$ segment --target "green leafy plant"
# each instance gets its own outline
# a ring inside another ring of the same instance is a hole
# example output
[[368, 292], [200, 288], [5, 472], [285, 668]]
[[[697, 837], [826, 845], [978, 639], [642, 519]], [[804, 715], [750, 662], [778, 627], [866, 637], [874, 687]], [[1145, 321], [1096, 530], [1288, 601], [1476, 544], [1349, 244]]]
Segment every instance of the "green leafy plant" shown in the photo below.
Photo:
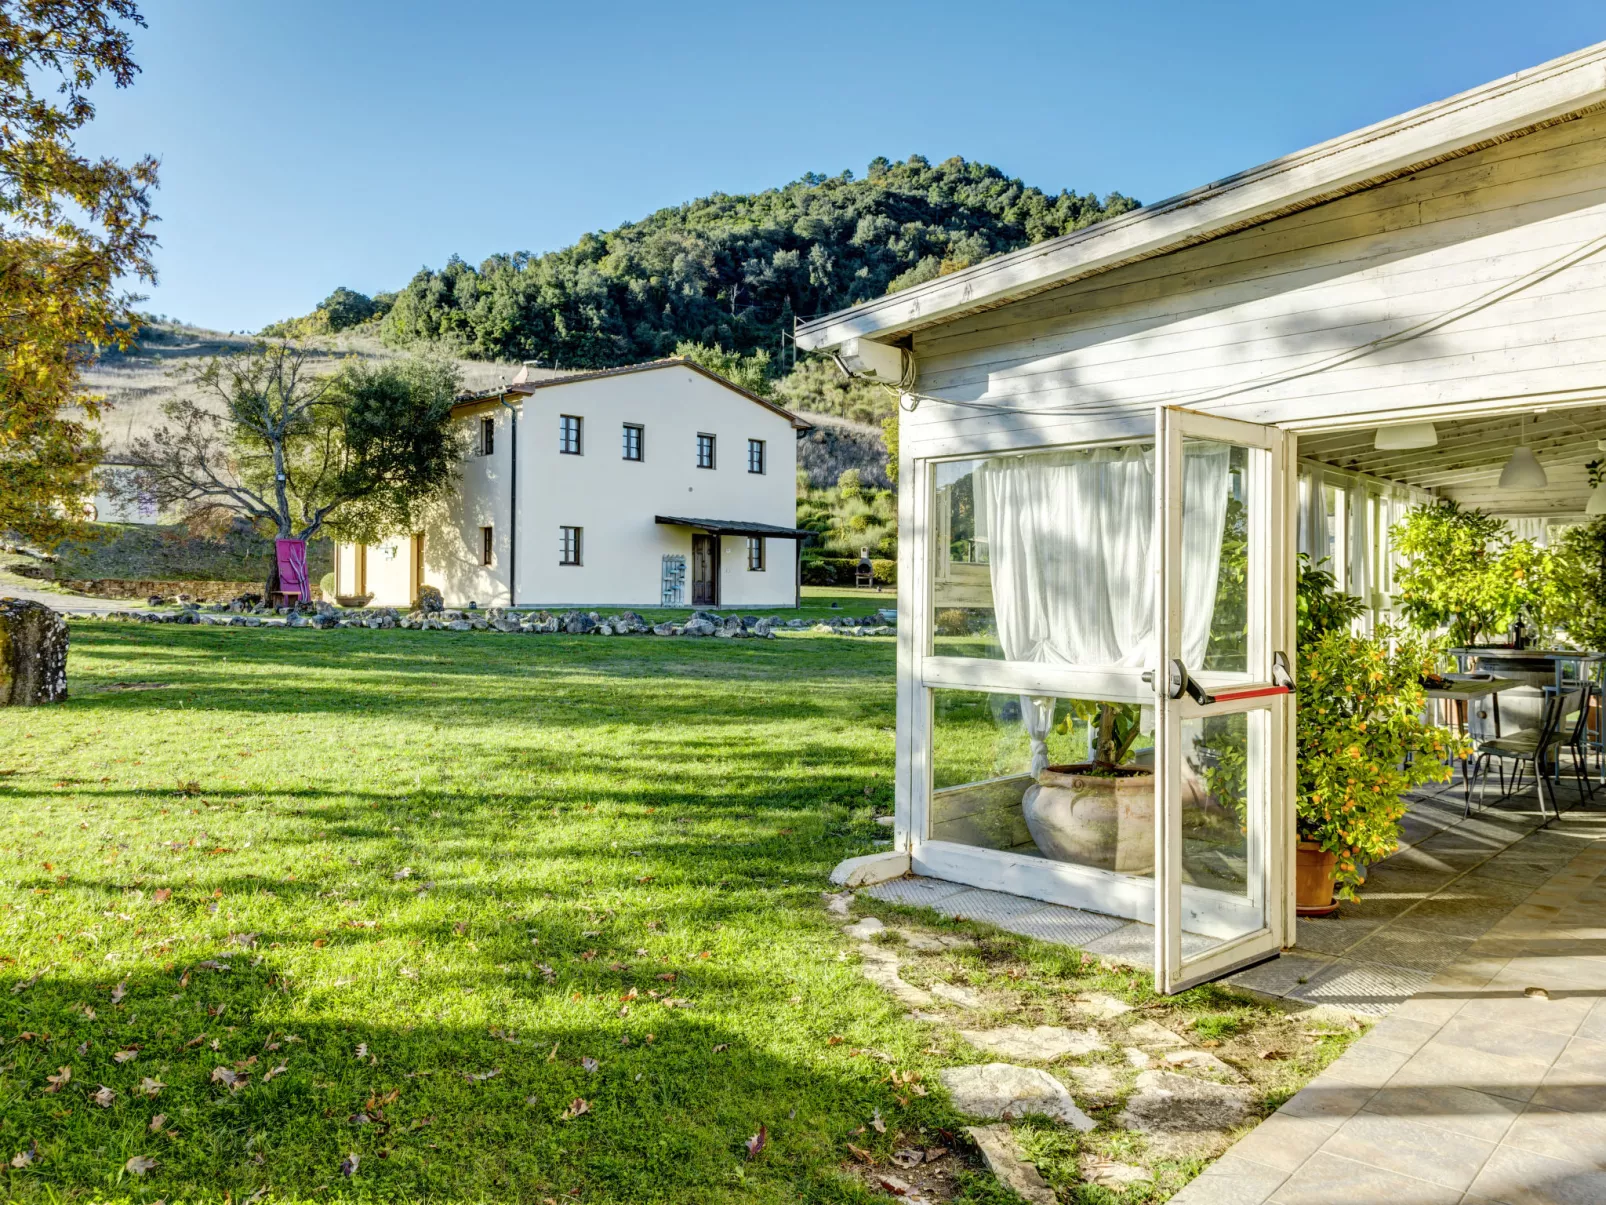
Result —
[[1088, 774], [1093, 777], [1121, 777], [1132, 773], [1126, 763], [1133, 747], [1142, 730], [1142, 708], [1138, 704], [1072, 699], [1066, 700], [1070, 714], [1056, 727], [1060, 733], [1071, 734], [1075, 723], [1079, 721], [1090, 726], [1093, 733], [1093, 755]]
[[1464, 754], [1464, 738], [1424, 721], [1423, 675], [1433, 671], [1440, 652], [1438, 644], [1417, 634], [1381, 627], [1373, 635], [1357, 634], [1340, 625], [1316, 632], [1300, 647], [1297, 740], [1297, 824], [1299, 836], [1336, 855], [1335, 886], [1338, 899], [1353, 900], [1365, 876], [1365, 866], [1395, 850], [1408, 792], [1426, 783], [1448, 781], [1450, 758]]
[[1405, 558], [1396, 571], [1396, 590], [1402, 611], [1413, 627], [1426, 633], [1446, 629], [1452, 645], [1469, 646], [1508, 628], [1525, 614], [1537, 630], [1553, 627], [1557, 611], [1566, 601], [1553, 557], [1530, 541], [1514, 539], [1505, 521], [1475, 508], [1464, 508], [1449, 499], [1415, 506], [1391, 531], [1395, 549]]
[[1557, 601], [1551, 609], [1551, 617], [1576, 646], [1592, 650], [1606, 648], [1606, 517], [1567, 527], [1552, 550], [1554, 577], [1558, 580]]

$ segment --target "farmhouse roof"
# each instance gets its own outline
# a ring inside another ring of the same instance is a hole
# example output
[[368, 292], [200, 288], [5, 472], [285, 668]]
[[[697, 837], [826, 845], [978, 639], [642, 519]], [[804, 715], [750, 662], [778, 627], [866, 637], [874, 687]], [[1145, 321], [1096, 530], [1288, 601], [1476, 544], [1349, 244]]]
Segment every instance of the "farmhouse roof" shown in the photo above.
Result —
[[1003, 255], [933, 281], [799, 324], [796, 344], [807, 350], [831, 349], [854, 337], [894, 343], [914, 332], [1128, 264], [1160, 256], [1323, 203], [1606, 107], [1606, 46], [1606, 41], [1104, 222]]
[[786, 419], [797, 431], [810, 430], [812, 425], [788, 410], [734, 383], [727, 378], [685, 357], [670, 357], [607, 369], [584, 371], [534, 380], [518, 381], [504, 386], [458, 395], [457, 406], [515, 395], [526, 396], [543, 389], [554, 388], [605, 378], [676, 367], [686, 368], [707, 378]]

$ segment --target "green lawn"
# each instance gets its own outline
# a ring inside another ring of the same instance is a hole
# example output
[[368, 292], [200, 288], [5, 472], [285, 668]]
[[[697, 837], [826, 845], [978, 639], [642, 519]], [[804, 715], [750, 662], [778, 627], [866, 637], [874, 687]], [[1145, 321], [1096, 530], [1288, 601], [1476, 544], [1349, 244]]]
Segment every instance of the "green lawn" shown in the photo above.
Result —
[[[872, 818], [891, 809], [893, 641], [809, 636], [746, 642], [342, 630], [322, 632], [75, 624], [68, 704], [0, 713], [0, 1156], [7, 1199], [27, 1201], [314, 1201], [855, 1202], [872, 1200], [848, 1143], [882, 1160], [898, 1145], [955, 1143], [958, 1122], [935, 1089], [922, 1096], [891, 1078], [985, 1057], [915, 1021], [857, 972], [857, 956], [819, 904], [829, 868], [885, 835]], [[1139, 980], [1083, 964], [1075, 953], [1005, 937], [958, 972], [1057, 1001], [1093, 983], [1147, 1000]], [[987, 1178], [960, 1171], [957, 1201], [1003, 1201]], [[763, 1126], [768, 1146], [749, 1161], [743, 1143]], [[156, 1160], [143, 1178], [124, 1170], [134, 1157]]]

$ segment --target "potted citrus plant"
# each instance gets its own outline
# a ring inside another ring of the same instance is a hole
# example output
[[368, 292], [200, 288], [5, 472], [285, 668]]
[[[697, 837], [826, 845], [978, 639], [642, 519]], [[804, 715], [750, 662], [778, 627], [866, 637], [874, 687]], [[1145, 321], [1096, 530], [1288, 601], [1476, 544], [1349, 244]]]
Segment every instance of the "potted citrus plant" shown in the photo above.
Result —
[[1304, 561], [1300, 572], [1297, 755], [1298, 763], [1296, 901], [1300, 915], [1323, 915], [1336, 909], [1336, 900], [1355, 900], [1369, 865], [1396, 849], [1408, 792], [1426, 783], [1448, 781], [1451, 757], [1463, 755], [1464, 737], [1426, 722], [1422, 677], [1434, 671], [1439, 654], [1436, 644], [1423, 636], [1382, 627], [1368, 636], [1351, 630], [1361, 602], [1336, 590], [1332, 576]]

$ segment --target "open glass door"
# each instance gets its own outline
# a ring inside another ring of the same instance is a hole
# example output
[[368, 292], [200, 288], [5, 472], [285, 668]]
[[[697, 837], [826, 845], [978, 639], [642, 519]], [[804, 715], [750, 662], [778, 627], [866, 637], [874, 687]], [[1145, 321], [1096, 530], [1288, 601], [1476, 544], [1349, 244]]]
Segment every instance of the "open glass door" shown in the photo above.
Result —
[[1157, 416], [1156, 529], [1160, 533], [1156, 601], [1159, 654], [1156, 669], [1156, 988], [1171, 993], [1278, 953], [1287, 935], [1286, 876], [1293, 857], [1292, 680], [1287, 654], [1292, 648], [1293, 626], [1286, 437], [1278, 429], [1162, 406]]

